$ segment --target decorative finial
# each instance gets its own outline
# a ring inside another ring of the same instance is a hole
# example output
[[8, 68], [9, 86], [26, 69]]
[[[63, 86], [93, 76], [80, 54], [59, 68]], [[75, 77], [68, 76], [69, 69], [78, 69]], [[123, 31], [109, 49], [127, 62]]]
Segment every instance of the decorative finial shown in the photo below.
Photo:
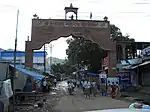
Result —
[[71, 8], [73, 8], [72, 2], [70, 5]]
[[33, 15], [34, 19], [39, 19], [39, 16], [36, 14]]
[[108, 21], [108, 17], [106, 16], [102, 19], [104, 19], [104, 21]]
[[34, 18], [38, 17], [37, 14], [34, 14], [33, 16]]
[[92, 12], [90, 12], [90, 19], [92, 19]]

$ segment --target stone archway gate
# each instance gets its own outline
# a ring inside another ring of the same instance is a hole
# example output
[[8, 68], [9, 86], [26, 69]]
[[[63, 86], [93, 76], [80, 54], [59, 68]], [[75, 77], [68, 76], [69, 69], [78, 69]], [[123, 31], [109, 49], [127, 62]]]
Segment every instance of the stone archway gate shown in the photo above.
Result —
[[111, 76], [115, 76], [116, 72], [116, 44], [110, 41], [110, 26], [109, 21], [103, 21], [85, 20], [75, 20], [57, 19], [41, 19], [35, 18], [37, 19], [32, 19], [32, 26], [31, 41], [26, 41], [25, 48], [26, 52], [25, 57], [25, 66], [30, 67], [32, 68], [33, 64], [33, 50], [39, 49], [46, 43], [48, 43], [61, 37], [67, 37], [71, 35], [76, 36], [81, 36], [86, 39], [88, 39], [100, 45], [103, 49], [108, 51], [108, 63], [109, 61], [108, 68], [108, 75]]

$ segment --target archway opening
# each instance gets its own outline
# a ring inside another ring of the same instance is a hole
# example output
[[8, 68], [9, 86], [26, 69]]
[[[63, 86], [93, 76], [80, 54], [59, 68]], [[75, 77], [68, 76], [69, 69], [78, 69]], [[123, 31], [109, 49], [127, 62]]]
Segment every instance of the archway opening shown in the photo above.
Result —
[[[41, 50], [34, 50], [34, 52], [37, 51], [44, 51], [46, 52], [44, 56], [39, 59], [35, 60], [33, 55], [33, 68], [36, 69], [40, 70], [42, 72], [57, 74], [63, 74], [68, 75], [78, 71], [82, 70], [86, 68], [88, 70], [86, 70], [87, 72], [96, 73], [98, 74], [103, 68], [103, 58], [107, 56], [107, 51], [106, 51], [99, 46], [98, 44], [94, 43], [90, 40], [88, 40], [82, 37], [68, 36], [70, 37], [60, 37], [59, 39], [51, 41], [50, 43], [44, 43], [44, 45], [39, 49]], [[36, 60], [38, 64], [34, 64]]]

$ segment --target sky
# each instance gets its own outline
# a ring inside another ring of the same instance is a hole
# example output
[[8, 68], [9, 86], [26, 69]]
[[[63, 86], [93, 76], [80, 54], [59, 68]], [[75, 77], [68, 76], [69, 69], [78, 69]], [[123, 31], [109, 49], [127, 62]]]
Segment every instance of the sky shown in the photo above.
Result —
[[[17, 50], [24, 50], [25, 48], [25, 40], [27, 40], [27, 36], [31, 36], [31, 18], [32, 20], [34, 14], [36, 13], [40, 18], [45, 19], [51, 18], [54, 19], [63, 19], [65, 16], [64, 7], [69, 6], [71, 2], [72, 3], [74, 7], [78, 7], [79, 9], [79, 14], [78, 12], [79, 19], [89, 19], [90, 13], [91, 11], [93, 16], [92, 19], [97, 20], [102, 20], [104, 16], [107, 16], [109, 21], [119, 27], [123, 33], [124, 34], [129, 34], [131, 38], [135, 38], [136, 41], [150, 41], [150, 30], [149, 32], [150, 26], [150, 0], [42, 0], [0, 0], [0, 12], [1, 16], [0, 21], [0, 30], [1, 32], [0, 37], [1, 41], [0, 42], [0, 48], [7, 49], [11, 48], [12, 49], [14, 48], [14, 44], [16, 29], [16, 23], [17, 9], [19, 9], [19, 14], [18, 35]], [[56, 41], [52, 41], [53, 47], [52, 52], [52, 56], [57, 57], [63, 59], [66, 57], [65, 52], [66, 47], [67, 49], [67, 43], [66, 45], [65, 39], [61, 38]], [[47, 47], [47, 51], [49, 51], [48, 49]]]

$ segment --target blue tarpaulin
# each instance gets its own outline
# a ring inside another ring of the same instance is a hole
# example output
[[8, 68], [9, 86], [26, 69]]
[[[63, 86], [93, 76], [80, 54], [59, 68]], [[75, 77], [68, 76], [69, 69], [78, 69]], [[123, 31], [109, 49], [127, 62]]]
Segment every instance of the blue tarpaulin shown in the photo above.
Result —
[[100, 76], [98, 74], [90, 72], [87, 72], [88, 75], [95, 76]]
[[[15, 67], [18, 71], [22, 72], [26, 75], [28, 75], [35, 78], [35, 79], [40, 80], [43, 78], [44, 78], [44, 76], [33, 71], [28, 70], [19, 65], [15, 65], [17, 66]], [[13, 65], [9, 65], [13, 67], [15, 66]]]

